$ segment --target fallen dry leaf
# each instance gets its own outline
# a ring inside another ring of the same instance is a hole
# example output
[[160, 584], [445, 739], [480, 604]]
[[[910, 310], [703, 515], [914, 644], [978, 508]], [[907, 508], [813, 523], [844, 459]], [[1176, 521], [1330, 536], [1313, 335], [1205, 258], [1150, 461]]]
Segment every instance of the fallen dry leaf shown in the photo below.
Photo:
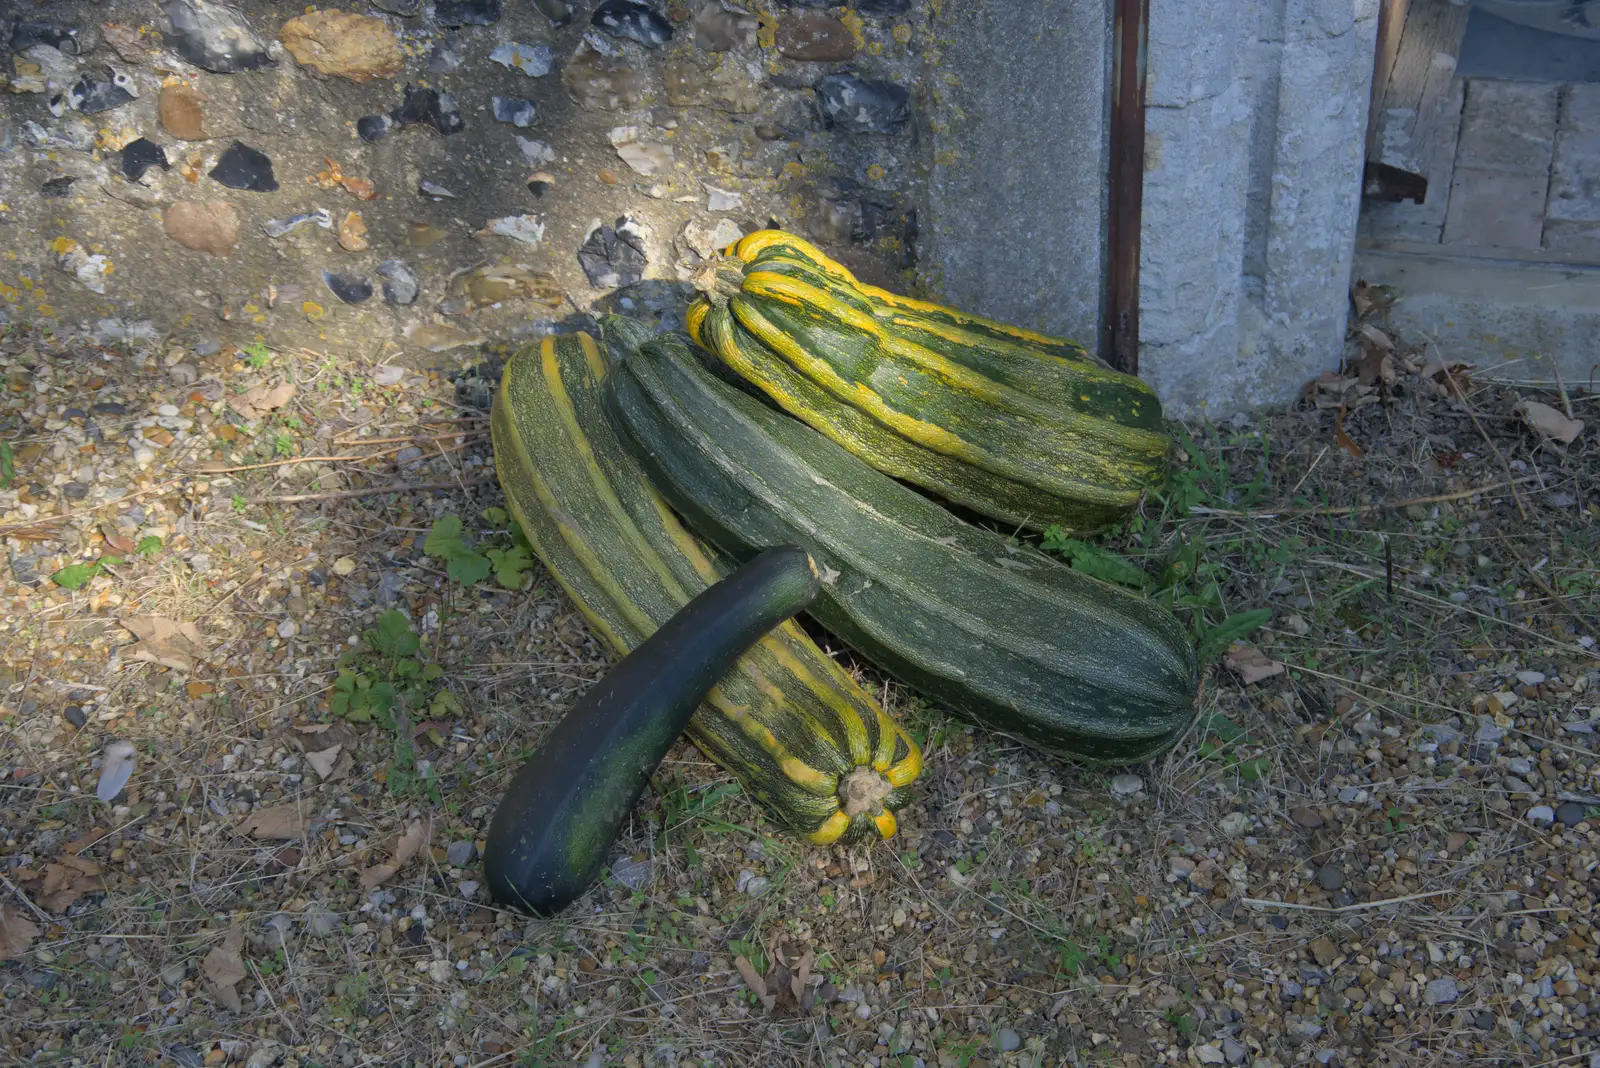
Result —
[[100, 875], [103, 871], [101, 865], [90, 859], [74, 854], [68, 854], [61, 857], [61, 864], [83, 875], [90, 876]]
[[78, 900], [82, 895], [97, 887], [79, 885], [75, 882], [60, 889], [51, 895], [36, 894], [40, 906], [49, 911], [58, 913], [63, 912]]
[[197, 663], [205, 659], [209, 651], [203, 638], [194, 624], [187, 621], [177, 621], [157, 616], [135, 616], [122, 620], [121, 625], [139, 640], [124, 651], [123, 658], [155, 663], [180, 671], [192, 672]]
[[814, 949], [808, 947], [798, 964], [795, 972], [791, 979], [791, 990], [797, 1003], [803, 1004], [804, 995], [815, 959]]
[[1397, 303], [1397, 295], [1390, 285], [1374, 285], [1363, 280], [1359, 280], [1352, 285], [1350, 292], [1352, 302], [1358, 318], [1365, 319], [1374, 309], [1385, 309]]
[[735, 962], [738, 970], [748, 986], [756, 995], [766, 1009], [770, 1011], [775, 1007], [777, 999], [773, 994], [769, 993], [765, 982], [750, 962], [743, 957], [736, 957]]
[[1307, 383], [1302, 393], [1317, 409], [1331, 409], [1343, 407], [1358, 407], [1377, 402], [1381, 400], [1372, 386], [1363, 385], [1359, 377], [1332, 372], [1325, 372]]
[[107, 545], [112, 551], [124, 554], [130, 554], [135, 551], [136, 545], [132, 540], [122, 535], [113, 524], [107, 522], [102, 524], [101, 531]]
[[9, 538], [27, 541], [56, 541], [60, 536], [59, 530], [48, 526], [25, 528], [8, 530], [5, 536]]
[[364, 889], [374, 889], [391, 879], [399, 872], [399, 866], [392, 863], [382, 863], [363, 870], [360, 876], [360, 881]]
[[1352, 303], [1358, 317], [1363, 318], [1371, 311], [1374, 302], [1371, 295], [1371, 285], [1363, 280], [1359, 280], [1351, 286], [1350, 292]]
[[18, 959], [22, 958], [33, 941], [38, 937], [40, 930], [25, 914], [6, 905], [0, 904], [0, 961]]
[[104, 889], [104, 883], [99, 877], [102, 872], [101, 867], [93, 861], [74, 855], [63, 855], [60, 862], [47, 864], [42, 883], [36, 891], [37, 898], [42, 907], [53, 912], [61, 912], [68, 908], [84, 894]]
[[1363, 386], [1372, 386], [1379, 382], [1392, 385], [1397, 379], [1397, 371], [1393, 355], [1389, 351], [1373, 346], [1366, 346], [1362, 356], [1356, 363], [1355, 368], [1357, 381]]
[[252, 422], [258, 421], [271, 411], [281, 407], [289, 401], [296, 393], [295, 384], [286, 382], [274, 387], [259, 385], [251, 388], [241, 395], [230, 398], [229, 405], [242, 416]]
[[1235, 643], [1230, 649], [1224, 660], [1227, 667], [1238, 675], [1244, 683], [1251, 684], [1284, 673], [1285, 669], [1284, 665], [1270, 659], [1257, 648], [1241, 643]]
[[1360, 459], [1364, 458], [1364, 450], [1348, 435], [1343, 426], [1343, 419], [1346, 413], [1346, 407], [1341, 405], [1335, 421], [1335, 438], [1338, 445], [1355, 458]]
[[420, 820], [410, 823], [397, 841], [391, 861], [368, 868], [361, 873], [360, 879], [364, 889], [373, 889], [396, 875], [422, 848], [426, 843], [427, 835]]
[[235, 927], [226, 935], [222, 944], [212, 949], [202, 961], [202, 973], [217, 999], [232, 1012], [242, 1012], [242, 1004], [236, 986], [248, 973], [242, 960], [243, 932]]
[[1213, 858], [1205, 857], [1188, 876], [1188, 881], [1198, 889], [1209, 891], [1215, 888], [1219, 879], [1225, 877], [1220, 867]]
[[1541, 436], [1562, 444], [1569, 444], [1580, 435], [1585, 425], [1583, 421], [1570, 418], [1551, 406], [1537, 402], [1524, 400], [1517, 403], [1513, 409], [1513, 414]]
[[311, 819], [311, 803], [305, 799], [257, 810], [249, 815], [238, 827], [239, 832], [256, 838], [272, 840], [289, 840], [301, 838], [324, 821]]
[[64, 854], [79, 855], [103, 841], [109, 833], [108, 829], [96, 826], [82, 837], [67, 844], [62, 847]]
[[1437, 358], [1424, 365], [1420, 373], [1424, 386], [1436, 394], [1442, 396], [1464, 397], [1472, 390], [1470, 372], [1475, 369], [1473, 364], [1455, 363], [1447, 365]]
[[1359, 325], [1358, 330], [1365, 341], [1384, 352], [1392, 352], [1394, 348], [1394, 342], [1383, 331], [1369, 323], [1364, 322]]
[[317, 773], [322, 780], [327, 780], [333, 777], [339, 756], [343, 750], [342, 746], [337, 744], [327, 749], [314, 752], [306, 752], [305, 757], [306, 761]]
[[402, 866], [418, 853], [426, 843], [426, 834], [421, 821], [415, 821], [408, 825], [405, 831], [398, 840], [395, 852], [395, 862]]

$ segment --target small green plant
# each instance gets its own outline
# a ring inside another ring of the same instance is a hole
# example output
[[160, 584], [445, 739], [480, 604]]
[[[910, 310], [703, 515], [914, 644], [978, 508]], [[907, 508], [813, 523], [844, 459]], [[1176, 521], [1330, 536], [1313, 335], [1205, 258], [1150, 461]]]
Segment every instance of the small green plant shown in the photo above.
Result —
[[532, 565], [532, 555], [529, 547], [524, 544], [518, 544], [505, 549], [495, 548], [488, 548], [484, 551], [491, 561], [496, 579], [503, 587], [513, 590], [521, 589], [530, 579], [529, 571]]
[[418, 776], [412, 717], [423, 720], [417, 728], [437, 744], [443, 744], [445, 733], [436, 722], [459, 715], [463, 708], [453, 694], [434, 685], [443, 673], [439, 665], [419, 660], [422, 642], [402, 612], [391, 610], [363, 633], [364, 647], [347, 650], [339, 656], [328, 707], [332, 713], [353, 722], [373, 722], [394, 733], [392, 758], [385, 777], [390, 794], [401, 795], [416, 787], [436, 804], [443, 804], [432, 770]]
[[338, 674], [333, 684], [334, 693], [330, 700], [330, 709], [334, 714], [356, 722], [376, 721], [388, 730], [396, 727], [392, 713], [397, 701], [404, 701], [408, 707], [423, 708], [427, 687], [443, 673], [437, 664], [424, 664], [416, 658], [422, 642], [403, 613], [391, 609], [378, 618], [377, 624], [363, 633], [365, 648], [343, 652], [336, 663]]
[[981, 1045], [980, 1040], [969, 1038], [959, 1040], [948, 1038], [937, 1046], [940, 1064], [953, 1063], [956, 1068], [969, 1068], [977, 1058]]
[[152, 535], [142, 538], [138, 543], [135, 551], [138, 555], [148, 557], [160, 551], [163, 547], [163, 542], [160, 537]]
[[1066, 558], [1072, 568], [1096, 579], [1142, 589], [1150, 583], [1150, 576], [1142, 569], [1126, 558], [1103, 548], [1066, 535], [1059, 526], [1051, 526], [1043, 533], [1042, 548], [1057, 552]]
[[242, 514], [247, 511], [249, 502], [244, 496], [237, 494], [232, 496], [231, 503], [233, 511], [237, 514]]
[[11, 444], [6, 441], [0, 441], [0, 490], [10, 489], [15, 480], [15, 457]]
[[242, 350], [244, 354], [247, 365], [253, 369], [260, 370], [272, 362], [272, 354], [264, 343], [258, 340], [245, 345]]
[[[1041, 548], [1061, 555], [1074, 570], [1106, 582], [1134, 589], [1181, 617], [1185, 617], [1197, 644], [1197, 656], [1203, 666], [1211, 663], [1234, 642], [1243, 639], [1269, 621], [1272, 613], [1266, 608], [1224, 615], [1219, 623], [1209, 622], [1224, 610], [1223, 567], [1208, 554], [1204, 538], [1179, 536], [1169, 548], [1159, 574], [1154, 576], [1128, 557], [1101, 546], [1069, 536], [1060, 527], [1052, 526], [1043, 533]], [[1184, 495], [1184, 504], [1174, 510], [1181, 514], [1211, 496], [1198, 488], [1195, 473], [1180, 469], [1167, 490]], [[1143, 516], [1137, 514], [1125, 527], [1111, 532], [1111, 536], [1135, 535], [1147, 546], [1152, 532]], [[1265, 562], [1287, 567], [1291, 546], [1280, 546]], [[1199, 454], [1196, 445], [1190, 455]]]
[[355, 1020], [365, 1009], [370, 993], [369, 979], [363, 974], [357, 973], [346, 978], [338, 980], [335, 985], [335, 993], [338, 999], [337, 1010], [346, 1021]]
[[1081, 973], [1089, 960], [1089, 954], [1075, 941], [1067, 939], [1058, 950], [1057, 957], [1059, 968], [1064, 974], [1073, 975]]
[[1266, 756], [1242, 757], [1239, 752], [1241, 748], [1259, 745], [1258, 741], [1243, 728], [1221, 713], [1213, 711], [1200, 723], [1198, 731], [1202, 740], [1197, 750], [1201, 758], [1218, 762], [1228, 771], [1236, 771], [1243, 781], [1259, 781], [1271, 768], [1271, 761]]
[[729, 950], [736, 959], [741, 957], [748, 961], [758, 974], [766, 975], [770, 968], [770, 964], [761, 945], [755, 941], [740, 939], [730, 939], [728, 943]]
[[1203, 630], [1199, 637], [1197, 654], [1202, 664], [1208, 663], [1228, 649], [1233, 643], [1247, 637], [1271, 620], [1272, 612], [1268, 609], [1255, 609], [1227, 616], [1219, 623]]
[[578, 1028], [571, 1014], [558, 1016], [542, 1029], [536, 1008], [522, 1034], [530, 1041], [519, 1052], [518, 1063], [525, 1068], [552, 1068], [556, 1065], [570, 1063], [561, 1053], [562, 1039]]
[[95, 577], [103, 573], [107, 566], [121, 565], [125, 561], [113, 556], [103, 556], [94, 561], [68, 565], [51, 574], [51, 579], [56, 585], [69, 590], [77, 590], [88, 584]]
[[531, 580], [534, 554], [520, 527], [511, 520], [503, 508], [488, 508], [481, 515], [493, 526], [507, 529], [507, 535], [491, 536], [505, 539], [503, 544], [475, 546], [464, 536], [462, 520], [456, 515], [441, 516], [434, 524], [424, 542], [424, 552], [445, 562], [447, 573], [454, 581], [470, 586], [484, 579], [492, 572], [499, 585], [508, 590], [523, 590]]
[[444, 560], [449, 578], [463, 585], [471, 586], [487, 577], [492, 568], [489, 558], [473, 549], [463, 535], [463, 526], [459, 515], [446, 515], [437, 519], [424, 542], [424, 550], [428, 555]]
[[511, 590], [522, 590], [530, 581], [534, 557], [531, 546], [520, 526], [512, 520], [504, 509], [492, 506], [482, 513], [485, 520], [495, 526], [508, 529], [511, 543], [507, 548], [486, 548], [485, 553], [492, 562], [496, 579], [502, 587]]

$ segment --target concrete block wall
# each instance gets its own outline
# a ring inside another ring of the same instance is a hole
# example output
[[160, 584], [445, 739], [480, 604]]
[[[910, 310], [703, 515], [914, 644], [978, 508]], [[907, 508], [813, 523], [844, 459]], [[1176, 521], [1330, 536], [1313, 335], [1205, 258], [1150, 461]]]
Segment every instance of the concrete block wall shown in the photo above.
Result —
[[1147, 101], [1147, 140], [1141, 260], [1141, 374], [1155, 385], [1173, 415], [1222, 417], [1235, 411], [1291, 401], [1307, 379], [1340, 363], [1359, 202], [1378, 10], [1377, 0], [1241, 0], [1196, 5], [1182, 0], [1151, 0]]
[[[1141, 259], [1141, 370], [1174, 415], [1220, 417], [1248, 407], [1283, 403], [1341, 358], [1375, 44], [1379, 0], [1150, 0], [1146, 162]], [[1096, 346], [1104, 316], [1112, 8], [1109, 0], [1043, 0], [1028, 4], [975, 0], [947, 8], [929, 132], [931, 159], [923, 243], [925, 276], [940, 299], [992, 316]]]

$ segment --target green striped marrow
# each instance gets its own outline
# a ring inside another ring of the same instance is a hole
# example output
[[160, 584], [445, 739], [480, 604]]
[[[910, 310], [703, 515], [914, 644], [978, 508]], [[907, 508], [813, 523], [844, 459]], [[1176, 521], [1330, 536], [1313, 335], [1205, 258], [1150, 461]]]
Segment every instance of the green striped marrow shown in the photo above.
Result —
[[660, 490], [694, 530], [734, 557], [744, 558], [768, 544], [792, 544], [806, 549], [823, 573], [822, 593], [808, 614], [898, 680], [985, 725], [1071, 758], [1097, 763], [1136, 763], [1174, 746], [1193, 720], [1198, 679], [1194, 647], [1176, 618], [1147, 599], [1087, 576], [985, 529], [966, 524], [932, 501], [874, 469], [811, 429], [716, 379], [682, 336], [664, 336], [639, 347], [609, 378], [608, 406]]

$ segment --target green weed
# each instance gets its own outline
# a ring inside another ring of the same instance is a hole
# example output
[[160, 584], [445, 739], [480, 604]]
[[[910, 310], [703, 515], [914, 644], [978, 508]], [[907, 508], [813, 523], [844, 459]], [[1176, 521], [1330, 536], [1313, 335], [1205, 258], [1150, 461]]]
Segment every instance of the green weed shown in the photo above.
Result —
[[397, 703], [447, 716], [460, 708], [448, 691], [428, 697], [431, 685], [443, 673], [438, 663], [424, 663], [415, 656], [421, 650], [421, 640], [403, 613], [392, 609], [380, 616], [375, 626], [364, 631], [365, 649], [342, 652], [337, 662], [338, 673], [329, 707], [337, 715], [356, 722], [374, 721], [391, 730], [395, 727], [392, 713]]
[[259, 370], [269, 365], [273, 358], [271, 352], [264, 343], [258, 340], [245, 345], [242, 350], [247, 365], [253, 369]]
[[459, 515], [445, 515], [436, 520], [422, 547], [426, 553], [445, 562], [447, 573], [451, 579], [465, 586], [471, 586], [487, 577], [491, 570], [491, 562], [487, 557], [473, 549], [470, 542], [463, 536], [463, 526]]
[[488, 508], [481, 515], [493, 526], [507, 528], [507, 534], [494, 536], [499, 543], [476, 546], [466, 537], [460, 516], [448, 515], [437, 519], [424, 542], [424, 551], [429, 555], [442, 560], [451, 579], [465, 586], [471, 586], [493, 574], [501, 587], [511, 590], [521, 590], [530, 582], [534, 556], [531, 546], [518, 525], [511, 521], [507, 512], [500, 508]]
[[77, 590], [88, 584], [95, 577], [103, 573], [107, 566], [117, 566], [123, 564], [123, 560], [117, 557], [105, 555], [92, 562], [81, 562], [65, 566], [52, 574], [51, 579], [56, 585], [69, 590]]
[[1244, 757], [1240, 752], [1242, 748], [1257, 746], [1260, 742], [1226, 716], [1213, 710], [1200, 722], [1198, 732], [1201, 739], [1198, 751], [1201, 758], [1217, 762], [1227, 771], [1236, 772], [1243, 781], [1260, 781], [1271, 768], [1271, 761], [1265, 756]]
[[[1165, 486], [1152, 496], [1154, 517], [1141, 510], [1094, 542], [1073, 537], [1057, 526], [1045, 530], [1040, 547], [1061, 556], [1074, 569], [1099, 580], [1134, 589], [1184, 620], [1195, 640], [1200, 663], [1208, 666], [1232, 644], [1252, 634], [1271, 619], [1270, 609], [1228, 611], [1224, 589], [1229, 574], [1224, 559], [1242, 555], [1251, 571], [1272, 573], [1275, 586], [1302, 547], [1292, 538], [1269, 545], [1260, 540], [1237, 536], [1211, 546], [1200, 531], [1178, 530], [1175, 523], [1201, 508], [1247, 509], [1258, 504], [1269, 490], [1264, 439], [1257, 471], [1242, 481], [1231, 471], [1221, 441], [1208, 450], [1180, 427], [1178, 436], [1190, 462], [1172, 471]], [[1109, 547], [1117, 544], [1127, 545], [1135, 557]], [[1143, 561], [1158, 565], [1153, 571]]]

